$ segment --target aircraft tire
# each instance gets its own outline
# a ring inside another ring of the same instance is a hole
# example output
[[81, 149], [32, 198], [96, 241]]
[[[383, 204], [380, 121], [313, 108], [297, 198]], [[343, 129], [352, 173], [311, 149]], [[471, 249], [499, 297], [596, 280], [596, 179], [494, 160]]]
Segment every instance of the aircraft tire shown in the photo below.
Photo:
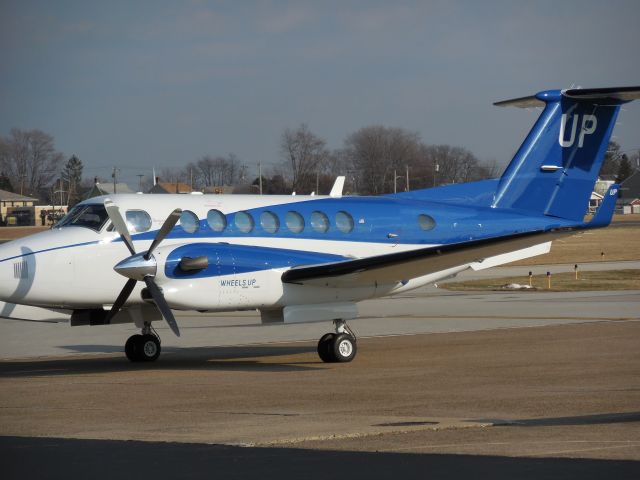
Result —
[[149, 334], [145, 335], [141, 335], [137, 342], [137, 350], [136, 354], [138, 355], [140, 360], [148, 362], [155, 361], [159, 356], [161, 352], [161, 348], [159, 339], [154, 335]]
[[357, 351], [357, 346], [356, 339], [352, 336], [346, 333], [335, 335], [331, 341], [329, 350], [335, 362], [343, 363], [350, 362], [355, 358]]
[[125, 354], [128, 359], [132, 362], [137, 362], [141, 360], [138, 354], [140, 347], [140, 338], [143, 336], [138, 334], [129, 337], [125, 344]]
[[317, 350], [319, 356], [322, 361], [326, 363], [331, 363], [337, 361], [333, 358], [332, 351], [332, 341], [336, 334], [332, 333], [327, 333], [321, 337], [318, 343]]

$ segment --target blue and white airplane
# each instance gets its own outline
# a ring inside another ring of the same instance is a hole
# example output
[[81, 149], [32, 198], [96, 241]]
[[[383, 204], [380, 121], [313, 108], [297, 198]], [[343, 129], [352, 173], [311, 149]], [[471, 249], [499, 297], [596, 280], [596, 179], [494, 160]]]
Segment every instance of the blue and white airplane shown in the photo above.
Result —
[[543, 111], [501, 178], [375, 197], [341, 196], [341, 186], [329, 196], [177, 195], [113, 195], [88, 199], [77, 205], [52, 229], [0, 246], [0, 298], [4, 303], [0, 315], [9, 315], [15, 304], [69, 311], [71, 325], [100, 325], [133, 322], [142, 332], [127, 339], [124, 352], [131, 361], [153, 361], [160, 355], [160, 342], [150, 324], [163, 318], [178, 336], [179, 328], [171, 310], [226, 311], [258, 309], [264, 324], [333, 321], [335, 330], [319, 339], [318, 354], [324, 362], [349, 362], [356, 354], [356, 339], [345, 321], [357, 317], [357, 301], [409, 291], [471, 269], [478, 270], [548, 252], [553, 239], [581, 230], [608, 226], [613, 213], [618, 186], [613, 184], [594, 218], [586, 224], [583, 219], [621, 105], [640, 97], [640, 87], [553, 90], [495, 104], [500, 106], [543, 107]]

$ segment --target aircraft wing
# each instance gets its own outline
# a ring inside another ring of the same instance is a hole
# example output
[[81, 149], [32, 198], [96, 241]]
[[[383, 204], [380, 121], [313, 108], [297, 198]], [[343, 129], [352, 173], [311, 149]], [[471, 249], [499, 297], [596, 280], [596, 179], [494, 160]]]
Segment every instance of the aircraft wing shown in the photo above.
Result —
[[527, 248], [575, 233], [578, 229], [558, 229], [549, 231], [537, 231], [434, 247], [413, 250], [317, 265], [295, 267], [283, 273], [282, 281], [286, 283], [306, 284], [318, 286], [337, 287], [391, 284], [400, 282], [463, 265], [482, 261], [494, 256]]

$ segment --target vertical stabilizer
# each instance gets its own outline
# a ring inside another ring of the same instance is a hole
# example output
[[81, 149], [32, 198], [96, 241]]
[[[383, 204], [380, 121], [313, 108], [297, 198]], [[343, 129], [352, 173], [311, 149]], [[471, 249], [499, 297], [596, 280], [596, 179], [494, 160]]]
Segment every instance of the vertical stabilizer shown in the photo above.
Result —
[[578, 221], [582, 220], [588, 205], [588, 201], [602, 164], [621, 104], [640, 97], [640, 87], [615, 88], [559, 91], [555, 90], [541, 92], [534, 96], [495, 103], [499, 106], [516, 106], [525, 108], [539, 106], [545, 107], [529, 134], [500, 179], [492, 206], [496, 208], [511, 208]]

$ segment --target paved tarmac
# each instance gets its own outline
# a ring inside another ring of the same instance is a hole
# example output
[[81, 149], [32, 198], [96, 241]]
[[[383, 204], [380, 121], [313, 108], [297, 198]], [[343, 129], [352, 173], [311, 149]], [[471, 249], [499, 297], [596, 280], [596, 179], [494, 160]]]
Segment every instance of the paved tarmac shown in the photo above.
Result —
[[151, 474], [154, 478], [271, 478], [312, 478], [342, 476], [376, 478], [464, 478], [482, 473], [493, 478], [640, 478], [640, 291], [556, 293], [534, 292], [470, 293], [427, 288], [392, 298], [360, 303], [361, 318], [350, 323], [359, 335], [359, 353], [351, 365], [321, 364], [315, 352], [317, 338], [329, 329], [327, 324], [258, 327], [256, 314], [214, 315], [186, 314], [178, 317], [184, 335], [177, 340], [162, 326], [163, 356], [154, 364], [129, 364], [121, 354], [123, 341], [135, 330], [128, 326], [70, 328], [67, 324], [0, 320], [0, 461], [4, 478], [108, 478]]

